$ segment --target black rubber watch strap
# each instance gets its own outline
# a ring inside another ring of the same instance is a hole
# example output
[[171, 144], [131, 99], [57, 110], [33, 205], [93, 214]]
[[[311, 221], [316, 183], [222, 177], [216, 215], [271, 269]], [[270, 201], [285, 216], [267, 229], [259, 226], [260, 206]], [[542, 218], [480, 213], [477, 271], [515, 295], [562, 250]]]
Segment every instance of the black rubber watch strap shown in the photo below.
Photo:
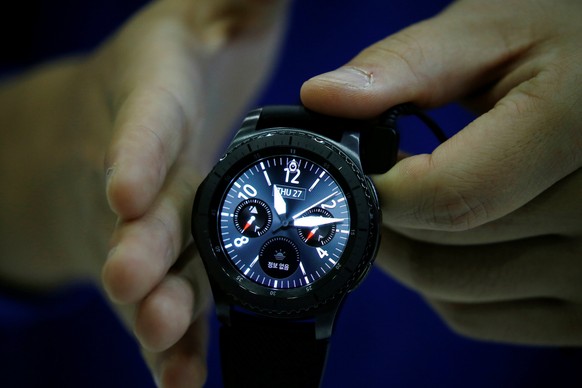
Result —
[[[224, 303], [223, 323], [220, 329], [220, 348], [223, 372], [223, 381], [226, 388], [250, 387], [255, 388], [270, 387], [287, 388], [316, 388], [320, 386], [327, 357], [329, 338], [317, 339], [315, 322], [264, 317], [239, 311]], [[313, 112], [301, 106], [270, 106], [253, 111], [247, 116], [248, 124], [247, 129], [260, 130], [274, 128], [294, 128], [305, 129], [340, 143], [348, 131], [358, 133], [360, 161], [365, 174], [385, 173], [396, 161], [399, 137], [396, 128], [396, 122], [399, 116], [410, 114], [417, 116], [439, 136], [440, 128], [417, 108], [409, 103], [392, 108], [375, 120], [351, 120], [332, 117]]]
[[277, 320], [276, 325], [274, 319], [248, 315], [237, 311], [232, 311], [230, 315], [230, 325], [222, 325], [220, 329], [220, 349], [223, 372], [223, 380], [225, 388], [244, 387], [315, 388], [319, 387], [325, 366], [327, 355], [329, 340], [315, 340], [315, 323], [308, 321]]

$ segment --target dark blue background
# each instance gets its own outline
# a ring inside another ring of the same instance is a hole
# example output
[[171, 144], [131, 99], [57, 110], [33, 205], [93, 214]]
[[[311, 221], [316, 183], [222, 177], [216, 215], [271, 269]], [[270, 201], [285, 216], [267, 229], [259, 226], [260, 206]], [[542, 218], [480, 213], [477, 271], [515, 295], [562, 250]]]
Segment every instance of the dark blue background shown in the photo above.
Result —
[[[350, 295], [338, 320], [324, 383], [324, 387], [571, 387], [582, 386], [581, 350], [570, 350], [502, 345], [472, 341], [452, 334], [420, 298], [374, 269], [363, 285]], [[77, 284], [45, 296], [19, 294], [7, 287], [0, 288], [0, 387], [151, 387], [153, 383], [140, 357], [138, 348], [119, 323], [99, 293], [89, 285]], [[338, 67], [366, 46], [414, 22], [435, 14], [448, 2], [421, 0], [306, 0], [294, 2], [292, 25], [277, 69], [269, 86], [257, 104], [296, 103], [301, 82], [314, 75]], [[0, 55], [2, 71], [6, 73], [67, 52], [91, 49], [132, 13], [142, 0], [80, 2], [76, 1], [54, 0], [21, 3], [4, 9], [3, 15], [19, 23], [18, 34], [5, 23], [0, 27], [4, 51]], [[403, 133], [403, 149], [414, 152], [428, 152], [436, 145], [430, 134], [407, 121]], [[450, 134], [461, 129], [472, 117], [457, 106], [449, 106], [429, 112]], [[208, 387], [220, 387], [215, 321], [210, 346]]]

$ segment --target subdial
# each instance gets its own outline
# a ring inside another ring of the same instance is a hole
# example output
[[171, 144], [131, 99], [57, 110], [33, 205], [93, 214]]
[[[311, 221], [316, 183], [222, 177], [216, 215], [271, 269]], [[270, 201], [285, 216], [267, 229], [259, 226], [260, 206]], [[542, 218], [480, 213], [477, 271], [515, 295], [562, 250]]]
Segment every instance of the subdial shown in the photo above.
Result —
[[258, 237], [264, 234], [271, 227], [272, 221], [272, 213], [268, 205], [264, 201], [254, 198], [250, 198], [240, 203], [235, 209], [233, 217], [236, 228], [242, 234], [249, 237]]
[[300, 263], [299, 250], [292, 240], [286, 237], [280, 236], [267, 240], [260, 249], [259, 258], [260, 265], [265, 273], [269, 276], [278, 279], [282, 279], [291, 276], [297, 269]]
[[[319, 225], [311, 227], [298, 227], [297, 231], [301, 239], [309, 246], [318, 247], [322, 246], [330, 242], [333, 238], [336, 232], [336, 223], [329, 223], [327, 224]], [[304, 213], [304, 217], [311, 216], [316, 216], [320, 217], [333, 218], [333, 215], [327, 210], [317, 207], [319, 208], [313, 208]]]

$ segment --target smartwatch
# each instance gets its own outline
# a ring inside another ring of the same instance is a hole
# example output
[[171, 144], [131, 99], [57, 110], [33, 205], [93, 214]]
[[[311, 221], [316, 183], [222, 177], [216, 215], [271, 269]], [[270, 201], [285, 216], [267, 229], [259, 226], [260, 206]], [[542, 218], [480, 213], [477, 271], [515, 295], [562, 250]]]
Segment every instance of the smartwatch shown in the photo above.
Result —
[[375, 120], [349, 120], [318, 114], [300, 106], [269, 106], [254, 110], [247, 115], [226, 152], [197, 190], [192, 216], [192, 232], [209, 277], [220, 327], [220, 351], [224, 387], [320, 387], [335, 319], [346, 296], [365, 278], [374, 260], [380, 240], [381, 214], [378, 197], [369, 175], [384, 173], [396, 162], [399, 138], [395, 120], [402, 113], [416, 113], [431, 127], [434, 123], [411, 105], [396, 106]]

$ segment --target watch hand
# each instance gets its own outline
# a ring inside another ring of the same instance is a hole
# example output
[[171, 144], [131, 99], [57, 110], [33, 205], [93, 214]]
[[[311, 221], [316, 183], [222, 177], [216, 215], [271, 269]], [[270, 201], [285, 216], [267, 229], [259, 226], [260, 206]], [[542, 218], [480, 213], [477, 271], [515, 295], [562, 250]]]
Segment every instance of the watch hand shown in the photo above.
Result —
[[321, 226], [341, 222], [345, 220], [344, 218], [336, 218], [317, 216], [308, 216], [296, 219], [295, 219], [292, 226], [299, 227], [312, 227]]
[[287, 209], [286, 204], [279, 190], [278, 189], [277, 185], [273, 185], [274, 205], [276, 213], [283, 219], [286, 213]]
[[252, 216], [247, 222], [243, 228], [242, 232], [244, 233], [248, 227], [250, 227], [255, 220], [256, 220], [255, 216]]
[[320, 227], [316, 227], [314, 228], [309, 232], [308, 236], [307, 236], [305, 241], [307, 242], [308, 241], [313, 237], [315, 233], [319, 228]]
[[326, 201], [332, 197], [338, 194], [338, 192], [336, 191], [317, 202], [313, 204], [299, 212], [292, 216], [292, 219], [296, 219], [309, 210], [317, 206]]

